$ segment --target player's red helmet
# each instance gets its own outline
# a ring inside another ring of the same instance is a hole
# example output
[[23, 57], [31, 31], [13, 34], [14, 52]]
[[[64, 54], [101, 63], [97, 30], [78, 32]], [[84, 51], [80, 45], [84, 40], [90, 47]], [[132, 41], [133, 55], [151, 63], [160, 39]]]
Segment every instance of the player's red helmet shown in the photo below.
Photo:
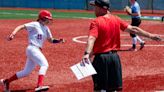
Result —
[[42, 19], [46, 18], [52, 20], [52, 16], [51, 12], [50, 12], [46, 10], [42, 10], [39, 12], [38, 19]]

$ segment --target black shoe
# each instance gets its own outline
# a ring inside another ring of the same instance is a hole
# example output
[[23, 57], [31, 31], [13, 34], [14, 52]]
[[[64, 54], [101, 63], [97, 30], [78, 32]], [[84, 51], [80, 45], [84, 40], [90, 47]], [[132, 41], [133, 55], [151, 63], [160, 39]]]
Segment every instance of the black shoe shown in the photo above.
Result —
[[144, 48], [145, 42], [141, 43], [140, 44], [140, 50], [142, 50]]

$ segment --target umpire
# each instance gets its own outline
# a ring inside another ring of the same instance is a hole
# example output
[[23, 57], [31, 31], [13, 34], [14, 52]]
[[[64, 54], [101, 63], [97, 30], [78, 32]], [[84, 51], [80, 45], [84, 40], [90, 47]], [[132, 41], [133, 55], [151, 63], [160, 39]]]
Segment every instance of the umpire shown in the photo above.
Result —
[[119, 56], [117, 53], [117, 52], [120, 48], [120, 28], [123, 32], [124, 31], [131, 33], [134, 33], [140, 35], [156, 40], [161, 40], [161, 38], [156, 35], [149, 33], [137, 27], [132, 26], [128, 24], [116, 16], [112, 15], [109, 10], [110, 9], [109, 4], [109, 0], [96, 0], [90, 2], [90, 5], [92, 5], [96, 8], [95, 9], [94, 11], [97, 18], [92, 21], [90, 25], [89, 35], [85, 52], [81, 63], [86, 64], [87, 60], [93, 55], [95, 55], [93, 62], [93, 66], [97, 72], [97, 74], [92, 76], [93, 81], [94, 85], [94, 90], [95, 92], [99, 92], [102, 90], [106, 90], [107, 92], [116, 91], [121, 91], [122, 89], [122, 70]]

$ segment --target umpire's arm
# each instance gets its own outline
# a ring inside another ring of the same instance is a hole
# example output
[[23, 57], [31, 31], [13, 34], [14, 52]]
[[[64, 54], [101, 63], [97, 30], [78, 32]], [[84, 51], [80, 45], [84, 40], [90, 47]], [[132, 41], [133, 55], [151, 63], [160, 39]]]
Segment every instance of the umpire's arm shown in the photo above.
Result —
[[96, 40], [96, 37], [92, 36], [89, 36], [87, 40], [87, 44], [84, 54], [83, 59], [89, 59], [92, 53], [93, 47]]
[[146, 31], [145, 31], [142, 29], [138, 27], [129, 25], [127, 28], [126, 30], [125, 28], [125, 31], [130, 33], [135, 34], [149, 38], [157, 41], [161, 41], [161, 37], [160, 39], [159, 35], [150, 33]]
[[94, 44], [96, 40], [96, 37], [92, 36], [89, 36], [87, 42], [86, 53], [90, 54], [92, 51]]

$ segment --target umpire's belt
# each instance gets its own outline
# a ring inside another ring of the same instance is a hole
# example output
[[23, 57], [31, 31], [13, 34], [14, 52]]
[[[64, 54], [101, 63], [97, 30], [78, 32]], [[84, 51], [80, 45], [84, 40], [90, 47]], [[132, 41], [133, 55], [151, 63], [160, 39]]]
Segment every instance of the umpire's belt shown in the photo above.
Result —
[[117, 53], [117, 50], [112, 50], [110, 51], [101, 53], [97, 53], [94, 55], [106, 54], [112, 54]]

